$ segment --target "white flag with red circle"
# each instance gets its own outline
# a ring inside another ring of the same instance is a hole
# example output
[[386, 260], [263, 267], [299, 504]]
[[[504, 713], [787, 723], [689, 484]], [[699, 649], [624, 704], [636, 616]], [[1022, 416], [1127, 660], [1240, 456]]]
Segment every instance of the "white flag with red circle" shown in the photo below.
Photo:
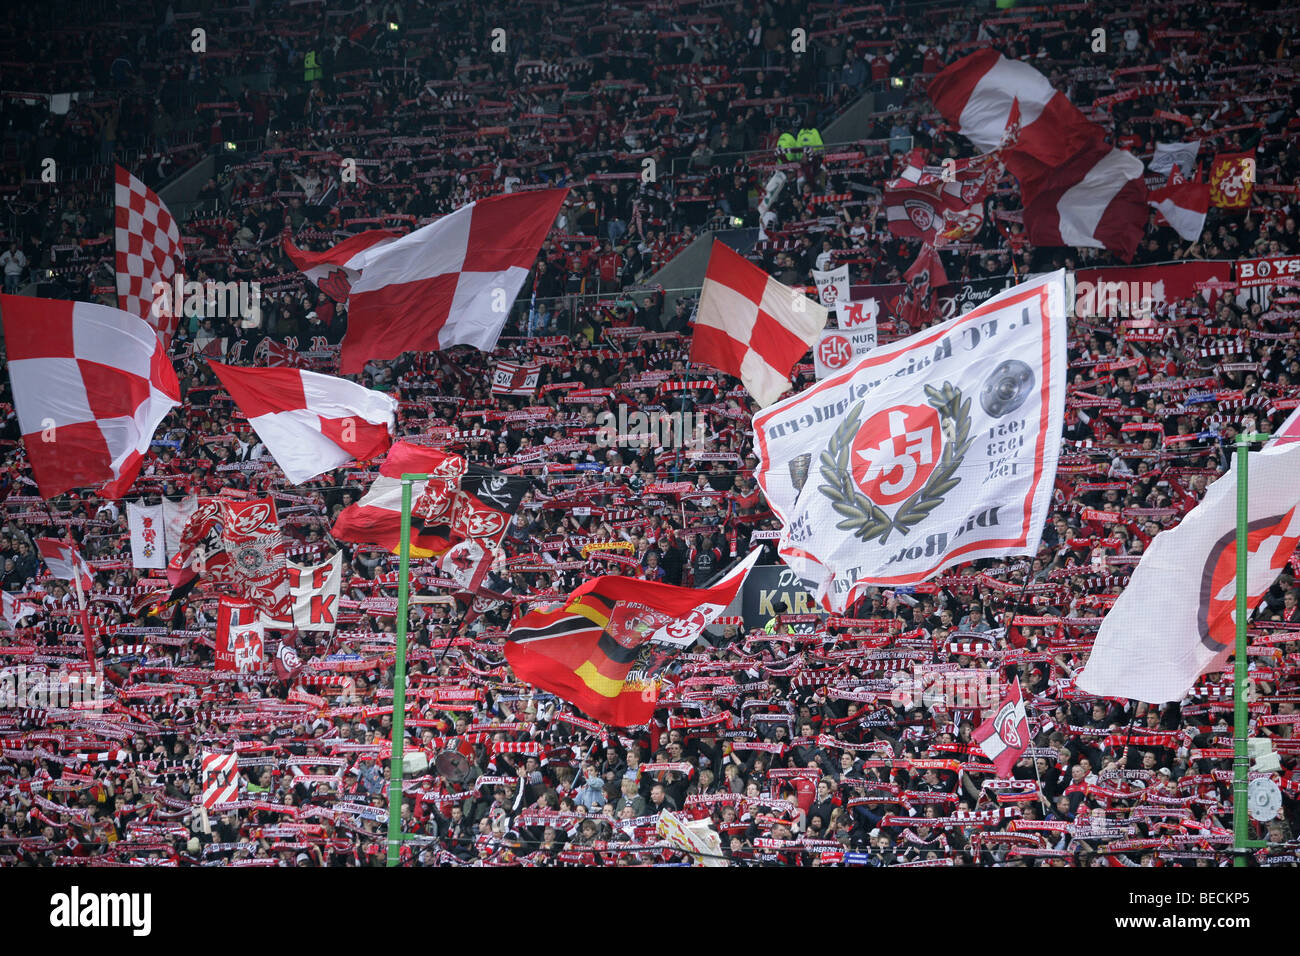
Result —
[[778, 553], [808, 583], [823, 607], [840, 613], [871, 585], [894, 586], [920, 584], [952, 565], [980, 559], [1035, 554], [1050, 505], [1064, 414], [1066, 343], [1063, 270], [1006, 290], [972, 311], [900, 341], [877, 348], [844, 371], [754, 416], [759, 486], [783, 525]]
[[[1151, 542], [1125, 588], [1102, 622], [1090, 655], [1076, 682], [1085, 693], [1160, 704], [1183, 699], [1203, 673], [1223, 669], [1235, 645], [1237, 562], [1236, 530], [1237, 464], [1235, 455], [1231, 470], [1210, 485], [1202, 501], [1173, 528], [1159, 533]], [[1248, 457], [1247, 609], [1252, 613], [1287, 566], [1300, 540], [1300, 442], [1274, 441]]]

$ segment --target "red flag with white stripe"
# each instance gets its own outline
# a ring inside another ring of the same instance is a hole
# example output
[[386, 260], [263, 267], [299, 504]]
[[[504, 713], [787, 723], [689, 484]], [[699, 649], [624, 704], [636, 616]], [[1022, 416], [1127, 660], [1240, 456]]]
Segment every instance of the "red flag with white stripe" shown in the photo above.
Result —
[[14, 596], [6, 592], [0, 591], [0, 615], [9, 627], [15, 628], [27, 617], [38, 612], [38, 607], [20, 601]]
[[826, 322], [827, 310], [818, 302], [768, 276], [764, 271], [724, 244], [715, 240], [704, 280], [692, 337], [691, 362], [707, 365], [739, 378], [760, 406], [770, 405], [791, 387], [790, 372], [815, 343]]
[[118, 309], [96, 304], [4, 295], [0, 297], [9, 373], [15, 406], [29, 462], [42, 497], [52, 498], [74, 488], [100, 486], [104, 497], [120, 498], [133, 483], [158, 424], [181, 401], [176, 376], [158, 336], [147, 323]]
[[378, 456], [389, 447], [395, 427], [396, 401], [389, 396], [345, 379], [299, 369], [283, 368], [243, 368], [211, 362], [211, 367], [292, 484], [299, 484], [353, 460], [365, 460]]
[[345, 374], [360, 373], [369, 359], [392, 359], [409, 350], [437, 351], [459, 344], [490, 352], [495, 345], [511, 308], [569, 190], [562, 188], [504, 194], [475, 201], [391, 243], [367, 249], [354, 263], [362, 270], [348, 297], [348, 328], [340, 353], [340, 370]]
[[1131, 260], [1147, 222], [1146, 190], [1141, 160], [1106, 143], [1104, 128], [1088, 120], [1031, 65], [1005, 58], [997, 50], [984, 49], [952, 63], [930, 82], [929, 96], [942, 115], [983, 152], [997, 148], [1013, 118], [1013, 109], [1018, 103], [1020, 128], [1016, 141], [1001, 153], [1007, 167], [1020, 181], [1028, 239], [1036, 245], [1108, 248]]
[[1148, 203], [1158, 210], [1165, 221], [1186, 241], [1193, 242], [1200, 237], [1210, 205], [1210, 187], [1208, 183], [1184, 180], [1179, 169], [1175, 166], [1166, 185], [1149, 193]]
[[327, 250], [316, 252], [299, 249], [286, 234], [283, 240], [283, 247], [287, 256], [304, 275], [323, 292], [336, 302], [345, 302], [353, 285], [360, 276], [361, 263], [367, 251], [392, 242], [401, 237], [401, 233], [389, 230], [369, 230], [348, 238]]
[[972, 733], [973, 738], [993, 763], [999, 778], [1010, 778], [1014, 767], [1031, 742], [1025, 707], [1018, 678], [1010, 685], [1006, 698], [1001, 702], [997, 712]]
[[118, 304], [120, 309], [142, 319], [154, 328], [165, 349], [169, 347], [182, 311], [178, 308], [156, 309], [153, 291], [156, 283], [171, 285], [183, 259], [183, 249], [176, 221], [158, 195], [121, 166], [115, 166], [115, 263]]
[[53, 538], [36, 538], [36, 544], [42, 559], [53, 576], [58, 579], [79, 582], [82, 591], [88, 591], [93, 585], [91, 570], [73, 543]]

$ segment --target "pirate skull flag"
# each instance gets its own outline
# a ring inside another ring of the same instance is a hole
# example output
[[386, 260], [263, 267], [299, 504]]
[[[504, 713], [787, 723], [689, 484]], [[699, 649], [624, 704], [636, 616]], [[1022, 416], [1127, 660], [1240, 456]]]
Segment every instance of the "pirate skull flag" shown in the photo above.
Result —
[[[869, 353], [846, 370], [761, 412], [754, 418], [760, 487], [783, 524], [778, 551], [787, 564], [808, 582], [823, 607], [840, 613], [870, 585], [912, 585], [929, 579], [950, 565], [981, 559], [1035, 553], [1051, 499], [1063, 420], [1066, 364], [1063, 270], [1008, 289], [966, 314]], [[794, 463], [810, 455], [806, 479], [797, 483]]]

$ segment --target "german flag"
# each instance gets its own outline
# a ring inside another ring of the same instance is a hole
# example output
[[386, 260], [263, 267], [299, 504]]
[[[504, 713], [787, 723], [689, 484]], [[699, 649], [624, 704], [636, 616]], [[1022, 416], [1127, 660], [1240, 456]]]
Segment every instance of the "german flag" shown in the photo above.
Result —
[[[732, 602], [759, 553], [757, 549], [711, 589], [691, 589], [614, 575], [598, 577], [580, 586], [558, 607], [530, 612], [512, 626], [504, 649], [509, 663], [519, 678], [562, 697], [595, 719], [613, 726], [625, 727], [647, 722], [657, 707], [656, 681], [674, 654], [694, 643], [704, 630]], [[627, 679], [636, 665], [637, 680]]]

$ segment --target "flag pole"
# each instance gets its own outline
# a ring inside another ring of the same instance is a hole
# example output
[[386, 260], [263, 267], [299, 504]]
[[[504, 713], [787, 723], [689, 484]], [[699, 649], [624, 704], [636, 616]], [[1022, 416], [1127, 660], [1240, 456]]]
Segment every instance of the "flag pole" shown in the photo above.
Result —
[[389, 810], [387, 832], [387, 866], [392, 867], [399, 865], [402, 834], [400, 814], [403, 792], [404, 727], [406, 687], [406, 649], [409, 584], [410, 540], [413, 481], [427, 479], [427, 474], [402, 474], [402, 487], [399, 562], [399, 581], [393, 695], [393, 707], [389, 793]]
[[1248, 795], [1249, 762], [1247, 737], [1248, 705], [1245, 695], [1247, 682], [1248, 548], [1248, 464], [1249, 446], [1252, 441], [1267, 441], [1270, 436], [1243, 431], [1236, 438], [1237, 482], [1236, 564], [1234, 684], [1233, 832], [1234, 836], [1234, 867], [1248, 866], [1246, 853], [1249, 848], [1264, 845], [1263, 841], [1249, 839]]

